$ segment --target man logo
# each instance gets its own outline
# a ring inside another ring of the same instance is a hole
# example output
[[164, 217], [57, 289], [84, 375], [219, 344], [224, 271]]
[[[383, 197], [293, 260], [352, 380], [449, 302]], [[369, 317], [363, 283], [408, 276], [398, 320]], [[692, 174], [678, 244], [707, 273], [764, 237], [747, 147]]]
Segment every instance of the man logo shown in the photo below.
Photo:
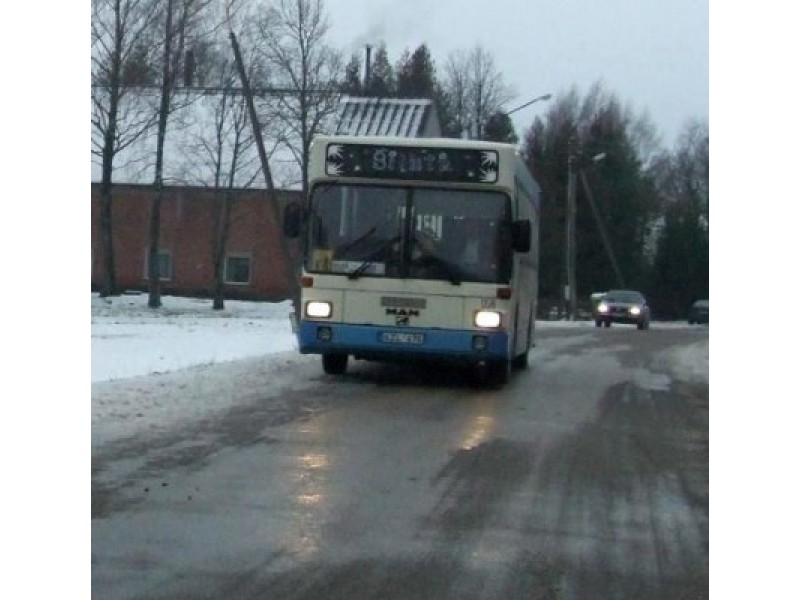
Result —
[[420, 311], [415, 309], [397, 308], [386, 308], [386, 315], [401, 316], [411, 317], [412, 316], [420, 317]]
[[420, 316], [420, 311], [416, 309], [406, 308], [400, 308], [390, 307], [385, 310], [386, 315], [395, 317], [395, 322], [397, 326], [408, 326], [410, 322], [410, 317], [416, 317]]

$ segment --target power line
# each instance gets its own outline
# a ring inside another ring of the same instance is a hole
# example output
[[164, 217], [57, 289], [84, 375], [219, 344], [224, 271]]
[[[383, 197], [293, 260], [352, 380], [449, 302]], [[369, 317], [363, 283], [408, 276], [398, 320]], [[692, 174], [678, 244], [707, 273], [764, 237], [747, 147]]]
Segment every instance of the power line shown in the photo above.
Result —
[[[243, 94], [243, 88], [235, 86], [181, 86], [173, 88], [172, 93], [197, 93], [205, 95], [221, 94], [222, 93]], [[296, 95], [302, 93], [298, 90], [293, 88], [273, 87], [255, 87], [251, 90], [254, 95], [262, 96], [273, 95]], [[141, 85], [126, 87], [129, 90], [135, 90], [160, 92], [162, 86], [153, 84], [154, 85]], [[305, 91], [305, 93], [325, 95], [323, 94], [335, 94], [339, 92], [326, 88], [324, 89], [310, 89]], [[92, 89], [106, 89], [112, 87], [106, 84], [92, 83]]]

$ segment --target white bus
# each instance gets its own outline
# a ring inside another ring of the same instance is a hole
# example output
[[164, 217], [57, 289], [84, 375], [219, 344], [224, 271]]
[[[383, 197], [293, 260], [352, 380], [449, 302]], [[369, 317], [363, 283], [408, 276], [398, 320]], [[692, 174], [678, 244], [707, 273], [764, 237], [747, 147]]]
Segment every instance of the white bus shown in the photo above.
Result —
[[317, 136], [312, 144], [309, 166], [309, 196], [303, 209], [286, 210], [284, 229], [288, 236], [304, 233], [300, 299], [296, 327], [300, 352], [321, 354], [325, 373], [345, 373], [349, 358], [373, 360], [444, 360], [480, 366], [479, 372], [492, 382], [505, 383], [512, 367], [525, 368], [533, 344], [538, 282], [539, 188], [513, 145], [468, 140], [338, 136]]

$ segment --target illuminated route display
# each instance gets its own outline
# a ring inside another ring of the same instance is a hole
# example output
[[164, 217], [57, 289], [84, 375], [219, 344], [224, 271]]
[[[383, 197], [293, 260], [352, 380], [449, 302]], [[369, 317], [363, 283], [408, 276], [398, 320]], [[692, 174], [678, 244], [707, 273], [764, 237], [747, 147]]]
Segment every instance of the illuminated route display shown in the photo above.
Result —
[[498, 153], [493, 150], [396, 146], [336, 143], [327, 145], [325, 171], [328, 176], [451, 182], [480, 183], [496, 183], [498, 179]]

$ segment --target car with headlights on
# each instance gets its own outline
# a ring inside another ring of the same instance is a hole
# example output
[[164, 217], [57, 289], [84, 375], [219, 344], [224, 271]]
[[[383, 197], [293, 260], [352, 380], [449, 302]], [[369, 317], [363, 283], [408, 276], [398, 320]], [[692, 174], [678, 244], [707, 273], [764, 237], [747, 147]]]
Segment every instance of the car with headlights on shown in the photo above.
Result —
[[709, 300], [696, 300], [690, 309], [688, 320], [688, 325], [704, 323], [709, 324]]
[[606, 292], [596, 292], [591, 294], [590, 298], [591, 318], [596, 321], [599, 317], [598, 308], [601, 301], [605, 298]]
[[649, 329], [650, 319], [650, 309], [645, 298], [640, 292], [632, 290], [612, 290], [607, 292], [597, 306], [595, 317], [595, 323], [597, 327], [610, 327], [612, 323], [629, 324], [636, 325], [639, 330]]

